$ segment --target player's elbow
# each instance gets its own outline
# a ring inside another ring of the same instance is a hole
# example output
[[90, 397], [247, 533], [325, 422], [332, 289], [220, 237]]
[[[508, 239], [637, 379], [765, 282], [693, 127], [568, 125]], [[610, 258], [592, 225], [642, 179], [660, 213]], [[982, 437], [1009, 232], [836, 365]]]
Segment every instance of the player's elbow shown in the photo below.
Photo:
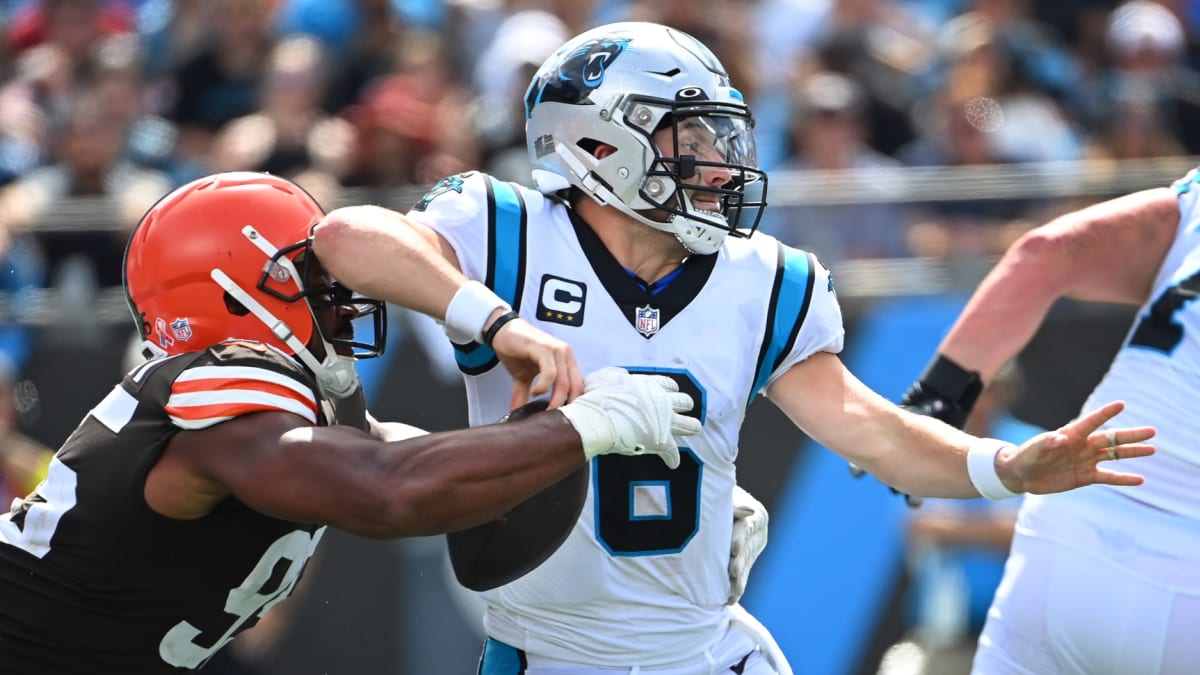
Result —
[[437, 482], [418, 477], [409, 477], [404, 479], [388, 481], [386, 485], [380, 485], [373, 498], [363, 500], [353, 507], [353, 525], [347, 528], [355, 534], [366, 538], [381, 539], [436, 535], [465, 526], [453, 517], [455, 509], [447, 509], [447, 500], [454, 499]]
[[1045, 287], [1062, 291], [1072, 276], [1070, 269], [1073, 262], [1070, 235], [1041, 228], [1036, 228], [1022, 235], [1012, 246], [1004, 257], [1004, 264], [1014, 273], [1028, 279], [1036, 279]]
[[361, 234], [355, 224], [352, 212], [348, 212], [349, 206], [329, 212], [312, 231], [312, 248], [317, 257], [331, 274], [341, 282], [352, 287], [360, 265], [355, 264], [357, 252], [362, 251]]

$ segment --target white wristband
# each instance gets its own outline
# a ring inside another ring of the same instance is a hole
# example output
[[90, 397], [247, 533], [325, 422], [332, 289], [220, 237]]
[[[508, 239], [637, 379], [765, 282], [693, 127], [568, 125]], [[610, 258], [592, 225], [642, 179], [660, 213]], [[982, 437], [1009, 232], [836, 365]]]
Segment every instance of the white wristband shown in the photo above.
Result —
[[473, 341], [482, 343], [484, 326], [487, 320], [496, 309], [511, 310], [510, 305], [479, 281], [471, 280], [462, 285], [452, 298], [447, 308], [444, 323], [447, 335], [454, 343], [463, 344]]
[[1019, 496], [1023, 493], [1010, 491], [1004, 484], [995, 469], [995, 459], [997, 454], [1004, 449], [1015, 447], [1011, 443], [989, 438], [977, 440], [970, 448], [967, 455], [967, 467], [969, 476], [972, 483], [982, 496], [992, 500], [1000, 500]]

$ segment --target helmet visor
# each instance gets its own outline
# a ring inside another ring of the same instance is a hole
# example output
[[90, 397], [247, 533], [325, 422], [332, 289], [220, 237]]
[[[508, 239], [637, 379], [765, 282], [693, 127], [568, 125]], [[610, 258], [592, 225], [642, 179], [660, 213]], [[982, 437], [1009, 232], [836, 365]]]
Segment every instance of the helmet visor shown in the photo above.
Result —
[[[699, 105], [674, 105], [657, 129], [662, 132], [653, 134], [660, 155], [647, 173], [646, 187], [654, 188], [656, 180], [669, 180], [674, 189], [642, 190], [641, 197], [666, 214], [680, 215], [728, 231], [735, 236], [748, 236], [756, 229], [765, 205], [766, 174], [759, 169], [752, 120], [744, 106], [709, 101]], [[746, 185], [759, 182], [752, 194], [747, 194]], [[668, 127], [671, 131], [669, 142], [664, 136]]]

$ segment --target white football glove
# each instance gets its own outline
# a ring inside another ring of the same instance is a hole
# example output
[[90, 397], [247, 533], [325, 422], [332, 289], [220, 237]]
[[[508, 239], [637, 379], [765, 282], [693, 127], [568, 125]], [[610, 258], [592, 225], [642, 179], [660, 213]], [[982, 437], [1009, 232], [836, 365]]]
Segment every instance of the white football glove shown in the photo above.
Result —
[[621, 368], [607, 367], [596, 371], [585, 377], [585, 392], [570, 403], [558, 408], [582, 437], [585, 454], [589, 460], [599, 454], [613, 453], [639, 455], [648, 452], [659, 455], [670, 469], [678, 468], [680, 459], [674, 436], [697, 434], [701, 428], [699, 420], [681, 414], [694, 406], [691, 396], [678, 392], [678, 383], [669, 377], [658, 375], [633, 375]]
[[745, 590], [751, 568], [767, 544], [768, 514], [763, 504], [739, 486], [735, 485], [733, 491], [733, 512], [734, 518], [729, 568], [728, 572], [731, 586], [727, 604], [737, 603]]

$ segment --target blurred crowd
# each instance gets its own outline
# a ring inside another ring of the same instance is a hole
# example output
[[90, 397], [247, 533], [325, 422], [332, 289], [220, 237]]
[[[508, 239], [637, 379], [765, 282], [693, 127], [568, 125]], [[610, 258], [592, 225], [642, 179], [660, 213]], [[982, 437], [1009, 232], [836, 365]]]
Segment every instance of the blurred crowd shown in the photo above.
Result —
[[[909, 200], [888, 191], [891, 175], [909, 168], [986, 166], [1080, 160], [1127, 160], [1200, 155], [1200, 0], [444, 0], [0, 0], [0, 478], [0, 498], [22, 493], [43, 471], [48, 452], [19, 433], [30, 408], [19, 378], [29, 348], [18, 322], [29, 295], [50, 287], [83, 308], [98, 289], [120, 286], [124, 241], [146, 208], [172, 188], [212, 171], [266, 170], [298, 181], [328, 209], [353, 197], [406, 209], [394, 199], [399, 188], [426, 186], [449, 174], [477, 168], [507, 180], [529, 183], [522, 96], [534, 71], [564, 40], [594, 25], [628, 19], [658, 21], [691, 33], [714, 49], [755, 111], [759, 162], [773, 178], [763, 230], [815, 253], [836, 272], [839, 262], [856, 259], [997, 254], [1023, 230], [1078, 205], [1034, 198]], [[787, 198], [786, 171], [840, 177], [838, 188], [863, 197], [831, 202]]]
[[[261, 0], [0, 0], [0, 245], [6, 290], [49, 284], [119, 285], [124, 237], [149, 204], [171, 188], [206, 172], [243, 169], [271, 171], [300, 181], [328, 207], [340, 201], [346, 188], [363, 188], [376, 201], [398, 186], [427, 185], [448, 174], [477, 167], [507, 179], [527, 180], [521, 96], [535, 67], [568, 37], [595, 24], [624, 19], [655, 20], [689, 31], [714, 48], [757, 113], [760, 161], [767, 170], [855, 171], [856, 189], [869, 196], [889, 173], [908, 166], [988, 165], [1093, 158], [1127, 159], [1200, 153], [1200, 102], [1200, 3], [1193, 0], [1064, 0], [1048, 4], [1022, 0]], [[911, 209], [875, 196], [860, 203], [781, 207], [767, 216], [764, 229], [835, 264], [843, 259], [980, 252], [1002, 248], [1012, 233], [993, 226], [1037, 218], [1036, 205], [1021, 200], [943, 201]]]

